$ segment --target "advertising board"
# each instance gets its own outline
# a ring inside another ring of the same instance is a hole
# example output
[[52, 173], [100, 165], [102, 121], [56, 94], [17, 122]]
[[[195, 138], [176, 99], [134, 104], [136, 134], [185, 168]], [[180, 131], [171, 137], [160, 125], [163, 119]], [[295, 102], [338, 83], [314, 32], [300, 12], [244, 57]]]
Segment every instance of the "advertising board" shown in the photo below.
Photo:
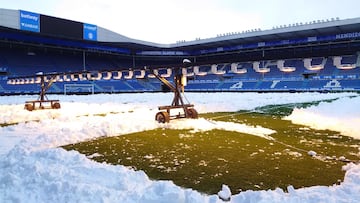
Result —
[[40, 14], [35, 13], [21, 10], [19, 11], [20, 23], [20, 30], [23, 30], [35, 32], [40, 32]]
[[83, 26], [83, 39], [88, 40], [98, 41], [97, 40], [97, 26], [92, 24], [88, 24], [84, 23]]

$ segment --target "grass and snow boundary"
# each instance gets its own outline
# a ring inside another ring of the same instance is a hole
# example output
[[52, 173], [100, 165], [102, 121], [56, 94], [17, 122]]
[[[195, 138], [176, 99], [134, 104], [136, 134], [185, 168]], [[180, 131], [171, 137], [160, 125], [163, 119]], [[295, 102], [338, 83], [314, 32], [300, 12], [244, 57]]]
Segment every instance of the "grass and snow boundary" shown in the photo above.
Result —
[[[120, 95], [59, 96], [62, 103], [62, 109], [33, 112], [23, 111], [23, 102], [26, 97], [0, 97], [0, 123], [19, 123], [17, 124], [0, 128], [0, 201], [5, 202], [179, 202], [221, 202], [217, 195], [204, 195], [190, 189], [179, 188], [170, 181], [151, 181], [142, 171], [134, 171], [125, 167], [98, 163], [88, 160], [85, 156], [73, 151], [69, 152], [56, 147], [99, 137], [123, 134], [157, 128], [163, 124], [158, 124], [153, 120], [157, 109], [157, 105], [164, 105], [171, 101], [172, 94], [124, 94]], [[301, 109], [297, 109], [287, 118], [297, 123], [301, 120], [298, 112], [316, 113], [327, 119], [337, 119], [346, 123], [354, 122], [350, 132], [360, 132], [356, 108], [360, 105], [359, 97], [347, 98], [356, 95], [352, 93], [330, 94], [305, 93], [301, 94], [210, 93], [192, 93], [187, 95], [201, 114], [205, 112], [250, 110], [260, 106], [301, 102], [307, 102], [340, 98], [332, 103], [321, 103], [317, 106]], [[246, 191], [232, 195], [231, 202], [356, 202], [360, 200], [360, 165], [349, 164], [344, 167], [346, 171], [345, 180], [341, 185], [312, 187], [300, 189], [293, 189], [290, 185], [286, 192], [280, 189], [265, 191]], [[225, 124], [217, 122], [211, 126], [206, 125], [199, 119], [198, 130], [220, 128]], [[185, 127], [188, 123], [173, 123], [173, 128]], [[265, 136], [271, 135], [271, 127], [262, 126], [266, 131]], [[323, 123], [319, 119], [314, 119], [311, 123]], [[340, 129], [334, 129], [343, 133], [348, 131]], [[316, 128], [321, 124], [315, 125], [305, 124]], [[348, 129], [348, 125], [337, 125]], [[309, 114], [303, 118], [309, 119]]]

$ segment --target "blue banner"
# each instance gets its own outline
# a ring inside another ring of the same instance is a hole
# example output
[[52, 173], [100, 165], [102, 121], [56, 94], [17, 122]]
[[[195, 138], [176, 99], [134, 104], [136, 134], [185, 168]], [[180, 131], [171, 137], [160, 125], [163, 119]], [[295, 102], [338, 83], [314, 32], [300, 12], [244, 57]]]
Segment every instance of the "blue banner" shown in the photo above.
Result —
[[97, 40], [97, 26], [95, 25], [89, 24], [85, 24], [84, 22], [83, 27], [83, 39], [88, 40], [98, 41]]
[[26, 11], [20, 10], [20, 21], [19, 19], [20, 25], [20, 30], [23, 30], [35, 32], [40, 32], [40, 16], [39, 14]]

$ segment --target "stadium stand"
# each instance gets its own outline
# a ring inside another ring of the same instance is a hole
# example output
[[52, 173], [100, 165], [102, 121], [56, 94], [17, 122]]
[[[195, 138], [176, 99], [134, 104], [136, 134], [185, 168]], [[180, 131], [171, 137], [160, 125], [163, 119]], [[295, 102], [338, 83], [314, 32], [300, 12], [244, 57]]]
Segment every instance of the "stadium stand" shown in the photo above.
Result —
[[[360, 91], [360, 18], [332, 21], [310, 25], [277, 28], [270, 30], [258, 30], [254, 32], [236, 33], [229, 35], [222, 35], [212, 38], [164, 45], [132, 39], [96, 26], [95, 39], [88, 39], [86, 35], [68, 33], [66, 29], [61, 31], [54, 30], [58, 19], [26, 11], [0, 9], [3, 14], [0, 18], [0, 94], [33, 94], [39, 91], [39, 84], [18, 80], [10, 81], [9, 79], [20, 76], [30, 76], [39, 72], [50, 73], [62, 73], [49, 91], [51, 93], [64, 93], [66, 87], [72, 87], [74, 93], [89, 92], [86, 88], [80, 88], [81, 84], [85, 87], [94, 87], [94, 93], [149, 92], [154, 92], [166, 90], [152, 73], [157, 73], [171, 81], [174, 75], [172, 67], [182, 67], [182, 73], [188, 77], [186, 91], [259, 91], [263, 92], [272, 91]], [[33, 30], [22, 27], [22, 23], [29, 23], [22, 17], [21, 12], [31, 15], [39, 16], [40, 22], [32, 22], [30, 28], [41, 27]], [[65, 20], [70, 28], [86, 32], [84, 23]], [[182, 58], [190, 58], [193, 62], [190, 67], [183, 67]], [[11, 85], [15, 83], [27, 83], [24, 85]], [[72, 72], [84, 72], [84, 74], [72, 74]]]

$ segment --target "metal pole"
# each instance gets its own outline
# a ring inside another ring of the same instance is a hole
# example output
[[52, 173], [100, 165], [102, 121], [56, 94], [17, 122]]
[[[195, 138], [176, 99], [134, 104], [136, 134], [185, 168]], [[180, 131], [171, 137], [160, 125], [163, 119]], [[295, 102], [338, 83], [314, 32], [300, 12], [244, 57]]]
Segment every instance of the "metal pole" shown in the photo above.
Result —
[[86, 71], [86, 55], [84, 50], [83, 53], [83, 71]]
[[133, 54], [133, 59], [132, 63], [133, 61], [132, 67], [135, 68], [136, 64], [135, 57]]

